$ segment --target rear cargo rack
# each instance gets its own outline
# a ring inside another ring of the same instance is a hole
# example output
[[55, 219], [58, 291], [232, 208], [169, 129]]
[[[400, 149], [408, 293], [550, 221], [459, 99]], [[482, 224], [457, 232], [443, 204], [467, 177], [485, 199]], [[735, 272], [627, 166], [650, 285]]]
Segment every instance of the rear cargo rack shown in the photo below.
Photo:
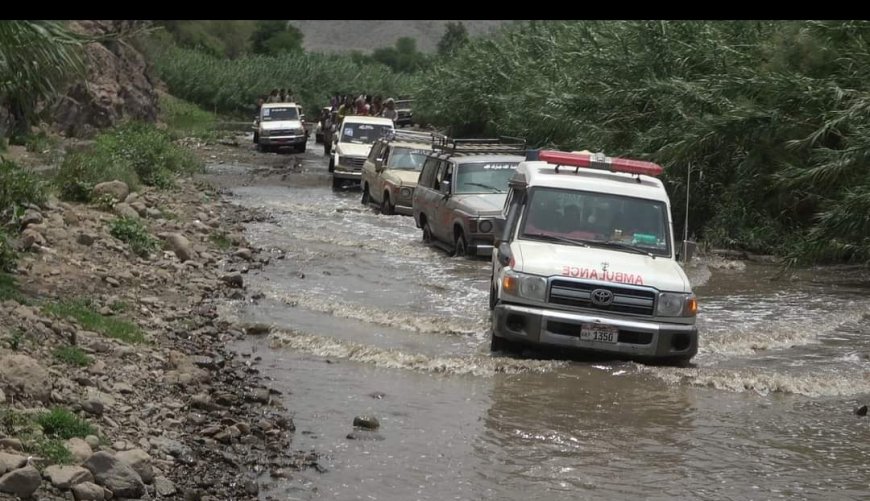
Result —
[[433, 149], [440, 152], [450, 154], [519, 154], [517, 155], [526, 153], [527, 144], [525, 139], [507, 136], [500, 136], [499, 138], [477, 139], [459, 139], [442, 137], [440, 141], [433, 142]]

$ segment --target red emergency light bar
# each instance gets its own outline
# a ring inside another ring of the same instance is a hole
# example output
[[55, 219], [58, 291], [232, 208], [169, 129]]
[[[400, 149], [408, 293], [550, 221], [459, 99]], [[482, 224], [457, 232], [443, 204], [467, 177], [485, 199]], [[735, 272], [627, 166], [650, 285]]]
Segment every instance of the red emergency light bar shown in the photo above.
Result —
[[558, 166], [563, 165], [567, 166], [592, 168], [640, 175], [657, 176], [663, 173], [663, 168], [652, 162], [604, 156], [602, 153], [596, 154], [574, 153], [567, 152], [547, 150], [539, 152], [538, 159], [549, 163], [556, 164], [556, 172], [558, 172]]

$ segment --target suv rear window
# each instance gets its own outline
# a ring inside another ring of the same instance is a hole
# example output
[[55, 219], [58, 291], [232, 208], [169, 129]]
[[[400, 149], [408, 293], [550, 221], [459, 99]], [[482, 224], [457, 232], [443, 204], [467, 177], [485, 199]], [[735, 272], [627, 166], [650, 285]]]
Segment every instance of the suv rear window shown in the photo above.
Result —
[[275, 121], [298, 120], [299, 118], [297, 107], [271, 107], [267, 108], [265, 106], [262, 110], [262, 121]]
[[362, 144], [372, 144], [377, 140], [383, 137], [388, 133], [394, 130], [392, 126], [379, 124], [351, 123], [345, 122], [342, 127], [342, 134], [339, 142]]

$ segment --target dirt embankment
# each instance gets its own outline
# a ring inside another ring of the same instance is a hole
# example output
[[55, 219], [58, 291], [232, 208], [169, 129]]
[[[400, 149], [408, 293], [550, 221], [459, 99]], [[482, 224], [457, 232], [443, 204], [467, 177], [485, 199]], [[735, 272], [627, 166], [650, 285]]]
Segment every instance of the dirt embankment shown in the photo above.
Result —
[[[259, 295], [245, 288], [245, 273], [285, 256], [250, 247], [242, 235], [242, 222], [266, 218], [226, 202], [210, 184], [182, 179], [174, 190], [129, 193], [125, 185], [114, 183], [96, 188], [104, 194], [97, 205], [70, 204], [52, 200], [41, 207], [30, 207], [21, 219], [20, 245], [25, 248], [16, 271], [0, 287], [0, 493], [53, 499], [80, 499], [139, 498], [216, 499], [255, 499], [266, 472], [278, 478], [297, 468], [319, 467], [315, 456], [291, 450], [293, 423], [278, 394], [266, 386], [257, 368], [257, 356], [231, 353], [224, 347], [235, 338], [268, 333], [268, 326], [231, 324], [217, 316], [217, 303], [228, 300], [258, 301]], [[140, 221], [160, 244], [140, 258], [129, 243], [112, 236], [112, 227], [119, 214]]]

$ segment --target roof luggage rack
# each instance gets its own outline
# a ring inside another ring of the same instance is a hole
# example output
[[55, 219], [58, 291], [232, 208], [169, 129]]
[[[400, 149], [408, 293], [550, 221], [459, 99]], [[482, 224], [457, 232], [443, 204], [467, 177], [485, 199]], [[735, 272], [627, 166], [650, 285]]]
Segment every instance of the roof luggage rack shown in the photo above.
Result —
[[395, 130], [386, 133], [385, 138], [389, 140], [393, 140], [435, 144], [443, 140], [444, 136], [438, 132], [417, 131]]
[[433, 145], [433, 149], [440, 150], [444, 153], [453, 154], [525, 154], [527, 147], [526, 139], [507, 136], [501, 136], [496, 139], [492, 138], [484, 139], [458, 139], [443, 137]]

